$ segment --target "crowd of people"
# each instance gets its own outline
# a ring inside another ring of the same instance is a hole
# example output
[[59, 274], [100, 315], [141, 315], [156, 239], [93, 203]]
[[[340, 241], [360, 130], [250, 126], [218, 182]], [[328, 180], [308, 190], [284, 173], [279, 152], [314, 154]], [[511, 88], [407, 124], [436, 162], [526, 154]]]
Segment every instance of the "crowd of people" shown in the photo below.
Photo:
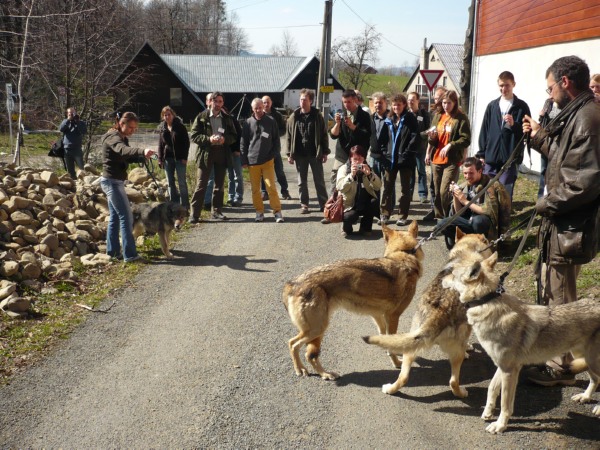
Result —
[[[189, 138], [186, 128], [169, 105], [162, 109], [159, 130], [158, 160], [168, 179], [170, 200], [189, 208], [189, 223], [199, 223], [204, 204], [210, 202], [212, 220], [226, 220], [223, 210], [225, 175], [229, 174], [228, 205], [239, 206], [243, 198], [242, 166], [249, 169], [256, 222], [263, 222], [267, 198], [277, 224], [284, 221], [277, 182], [283, 199], [291, 199], [281, 157], [280, 134], [285, 134], [287, 161], [296, 166], [300, 213], [309, 215], [308, 168], [312, 173], [320, 212], [328, 199], [323, 167], [330, 153], [328, 136], [336, 141], [330, 192], [337, 190], [344, 200], [342, 236], [370, 235], [374, 220], [387, 224], [394, 211], [396, 178], [400, 179], [397, 226], [405, 225], [416, 184], [420, 203], [432, 202], [431, 216], [446, 225], [450, 215], [468, 205], [483, 189], [487, 190], [444, 230], [450, 248], [456, 227], [467, 233], [481, 233], [494, 238], [508, 226], [519, 158], [509, 159], [523, 152], [525, 134], [531, 138], [530, 147], [543, 155], [544, 178], [535, 208], [542, 219], [538, 239], [540, 254], [537, 274], [541, 304], [555, 305], [577, 301], [576, 281], [582, 266], [596, 256], [600, 243], [600, 137], [600, 74], [591, 76], [587, 64], [576, 56], [558, 58], [546, 71], [548, 99], [537, 122], [532, 119], [529, 106], [512, 92], [516, 84], [513, 74], [504, 70], [497, 79], [500, 96], [489, 103], [484, 115], [475, 156], [466, 157], [472, 139], [469, 120], [459, 107], [457, 93], [439, 86], [434, 92], [434, 105], [429, 113], [419, 107], [419, 93], [397, 94], [389, 100], [381, 91], [372, 95], [374, 110], [371, 115], [361, 106], [360, 93], [350, 90], [342, 92], [343, 110], [335, 114], [333, 127], [329, 130], [321, 113], [313, 106], [315, 92], [309, 89], [300, 90], [299, 105], [284, 122], [268, 96], [252, 100], [252, 116], [240, 125], [225, 111], [223, 94], [215, 91], [207, 97], [207, 109], [195, 118]], [[153, 156], [155, 150], [130, 147], [128, 139], [137, 129], [138, 119], [133, 112], [124, 113], [102, 138], [103, 154], [102, 190], [107, 194], [110, 213], [107, 235], [107, 253], [126, 262], [139, 261], [132, 233], [131, 210], [124, 187], [129, 162]], [[544, 366], [531, 368], [526, 374], [531, 381], [546, 386], [575, 383], [575, 377], [569, 370], [572, 354], [558, 356]], [[62, 125], [69, 171], [81, 165], [81, 137], [86, 127], [71, 107]], [[185, 174], [191, 140], [199, 146], [196, 155], [197, 180], [190, 203]], [[496, 182], [489, 184], [505, 165], [509, 165]], [[425, 165], [431, 166], [431, 180], [427, 181]], [[456, 184], [461, 170], [465, 180], [461, 185]]]

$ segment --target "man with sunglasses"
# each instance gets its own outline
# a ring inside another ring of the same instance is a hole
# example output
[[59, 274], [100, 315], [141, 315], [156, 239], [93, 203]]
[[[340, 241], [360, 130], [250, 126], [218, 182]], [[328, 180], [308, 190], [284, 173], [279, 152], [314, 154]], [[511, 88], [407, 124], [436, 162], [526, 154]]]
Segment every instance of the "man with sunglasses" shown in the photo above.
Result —
[[[536, 203], [536, 210], [542, 217], [538, 239], [540, 254], [538, 273], [541, 302], [553, 306], [577, 301], [576, 281], [582, 265], [592, 260], [598, 252], [600, 223], [600, 105], [594, 102], [594, 97], [588, 86], [590, 75], [588, 66], [583, 60], [575, 56], [558, 58], [546, 71], [547, 94], [562, 111], [543, 128], [528, 116], [524, 118], [523, 131], [531, 134], [531, 146], [549, 158], [545, 176], [546, 192]], [[543, 368], [535, 367], [526, 372], [529, 381], [546, 386], [575, 384], [575, 375], [568, 369], [573, 358], [570, 353], [552, 358]]]

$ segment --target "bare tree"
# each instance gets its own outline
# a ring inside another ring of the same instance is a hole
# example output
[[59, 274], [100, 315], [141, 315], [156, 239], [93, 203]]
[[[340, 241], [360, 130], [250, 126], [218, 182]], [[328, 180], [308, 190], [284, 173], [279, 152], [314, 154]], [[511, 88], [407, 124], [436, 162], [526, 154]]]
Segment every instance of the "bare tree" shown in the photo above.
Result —
[[332, 52], [341, 76], [346, 79], [351, 88], [358, 89], [362, 89], [368, 75], [364, 71], [367, 64], [374, 66], [377, 61], [377, 57], [382, 35], [375, 30], [374, 26], [366, 25], [359, 35], [349, 38], [337, 39], [332, 48]]
[[285, 30], [282, 35], [282, 40], [280, 44], [274, 44], [269, 50], [269, 54], [276, 56], [296, 56], [298, 53], [298, 49], [296, 41], [288, 30]]

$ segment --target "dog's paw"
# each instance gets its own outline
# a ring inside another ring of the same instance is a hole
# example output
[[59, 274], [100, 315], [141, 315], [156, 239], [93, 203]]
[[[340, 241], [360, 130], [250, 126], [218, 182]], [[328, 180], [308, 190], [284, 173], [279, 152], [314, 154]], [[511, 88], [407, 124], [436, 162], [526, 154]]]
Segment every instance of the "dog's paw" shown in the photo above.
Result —
[[387, 383], [389, 384], [384, 384], [382, 387], [382, 392], [386, 394], [391, 395], [395, 394], [398, 390], [393, 387], [395, 386], [391, 383]]
[[507, 427], [505, 424], [501, 424], [500, 421], [497, 421], [492, 423], [486, 427], [486, 431], [492, 434], [497, 434], [501, 433], [505, 431]]
[[173, 254], [169, 252], [166, 256], [166, 258], [170, 260], [174, 259], [174, 255]]
[[305, 367], [302, 367], [296, 370], [296, 375], [299, 377], [307, 377], [309, 376], [309, 372], [308, 371]]
[[338, 379], [340, 376], [340, 375], [334, 372], [324, 372], [321, 374], [321, 378], [324, 380], [328, 380], [330, 381]]
[[571, 397], [571, 400], [582, 404], [590, 402], [592, 400], [590, 396], [586, 395], [585, 392], [583, 393], [577, 394]]
[[592, 413], [593, 414], [600, 417], [600, 405], [598, 405], [593, 408]]
[[464, 387], [458, 386], [457, 388], [453, 388], [452, 391], [454, 396], [458, 398], [467, 398], [468, 396], [468, 392]]
[[492, 419], [493, 417], [493, 413], [492, 408], [486, 408], [483, 413], [481, 417], [482, 419], [487, 421]]

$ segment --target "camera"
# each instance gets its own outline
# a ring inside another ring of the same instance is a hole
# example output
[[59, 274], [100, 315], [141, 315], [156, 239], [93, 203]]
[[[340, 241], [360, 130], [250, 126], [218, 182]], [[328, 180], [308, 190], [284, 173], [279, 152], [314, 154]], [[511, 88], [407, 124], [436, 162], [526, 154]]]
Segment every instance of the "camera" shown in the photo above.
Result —
[[362, 171], [363, 169], [363, 164], [357, 164], [356, 166], [357, 170], [358, 170]]

